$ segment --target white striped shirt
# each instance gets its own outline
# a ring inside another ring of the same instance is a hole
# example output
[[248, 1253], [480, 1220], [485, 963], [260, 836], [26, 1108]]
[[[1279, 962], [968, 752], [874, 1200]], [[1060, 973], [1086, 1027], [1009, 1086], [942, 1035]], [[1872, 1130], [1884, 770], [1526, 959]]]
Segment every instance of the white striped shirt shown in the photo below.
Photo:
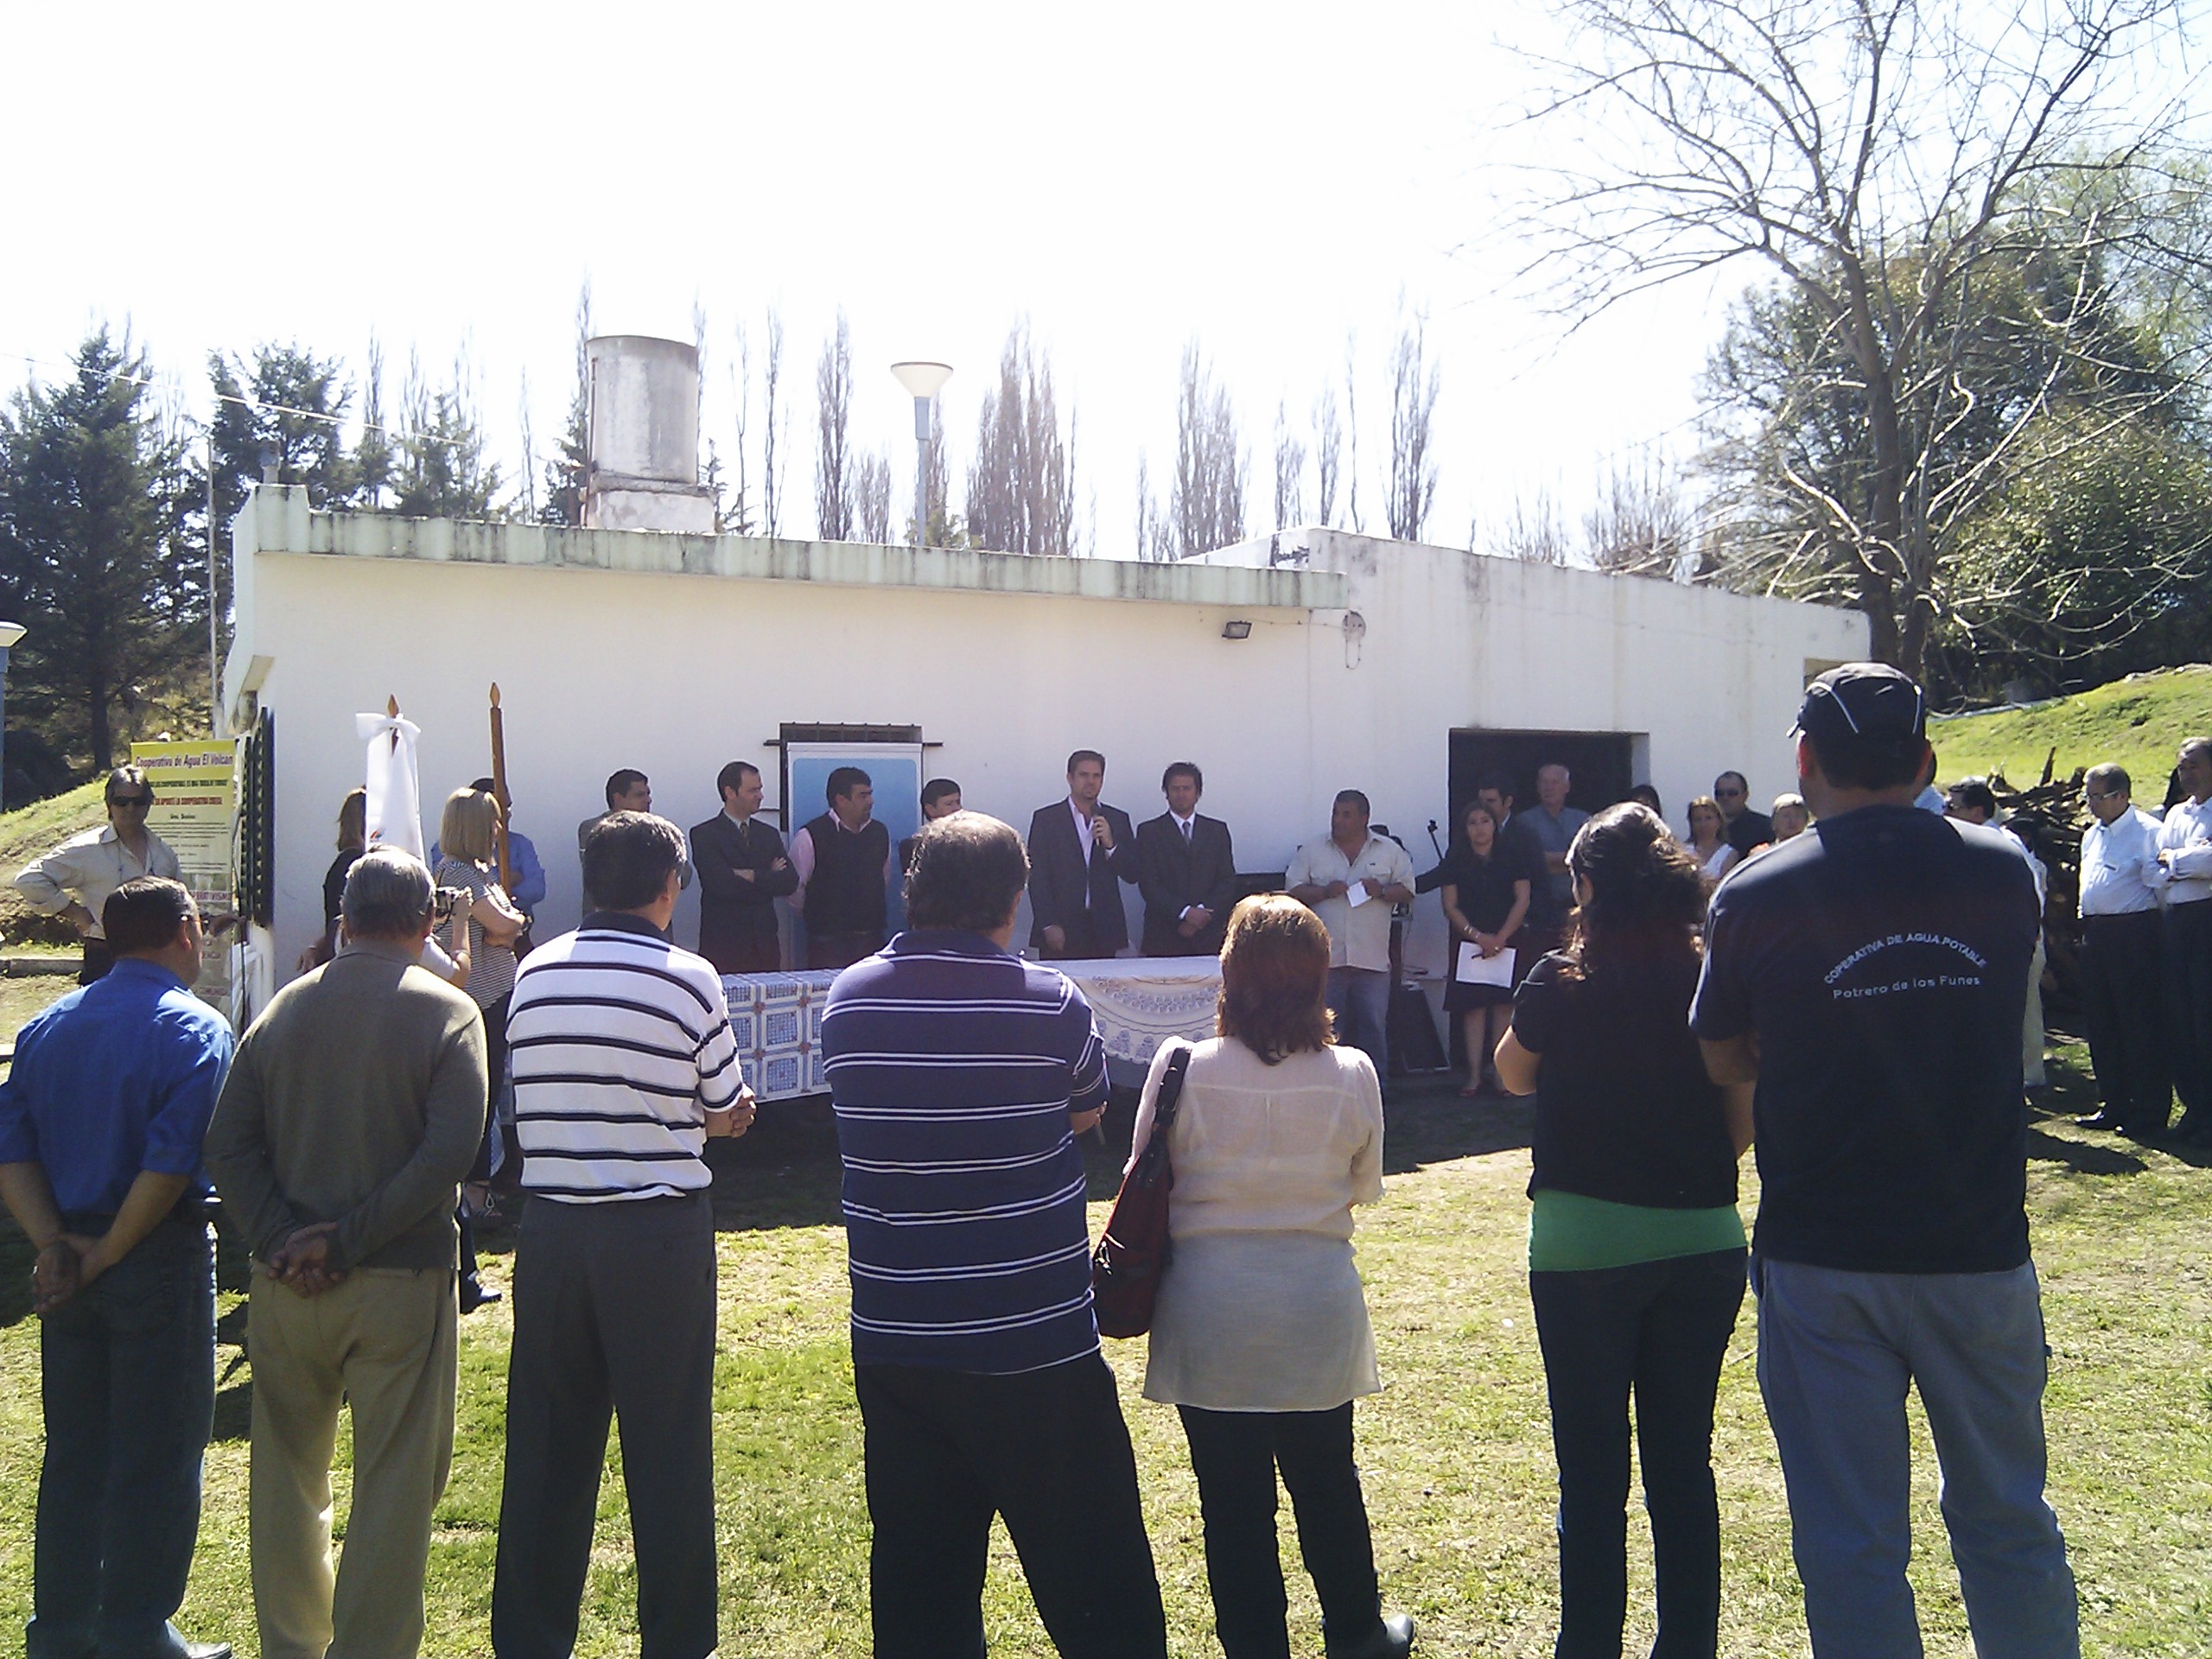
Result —
[[640, 918], [595, 912], [581, 929], [534, 950], [517, 973], [509, 1019], [508, 1038], [525, 1190], [545, 1198], [585, 1203], [673, 1196], [707, 1188], [711, 1177], [702, 1159], [706, 1112], [732, 1106], [743, 1084], [719, 975], [704, 958], [671, 945]]

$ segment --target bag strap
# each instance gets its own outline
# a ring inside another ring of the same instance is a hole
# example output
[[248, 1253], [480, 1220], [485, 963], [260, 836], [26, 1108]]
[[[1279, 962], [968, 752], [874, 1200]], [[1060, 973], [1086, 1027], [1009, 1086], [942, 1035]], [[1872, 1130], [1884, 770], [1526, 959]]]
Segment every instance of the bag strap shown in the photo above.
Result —
[[1173, 1124], [1178, 1111], [1181, 1090], [1193, 1050], [1188, 1043], [1179, 1045], [1172, 1056], [1168, 1067], [1163, 1077], [1154, 1105], [1154, 1135], [1162, 1135]]

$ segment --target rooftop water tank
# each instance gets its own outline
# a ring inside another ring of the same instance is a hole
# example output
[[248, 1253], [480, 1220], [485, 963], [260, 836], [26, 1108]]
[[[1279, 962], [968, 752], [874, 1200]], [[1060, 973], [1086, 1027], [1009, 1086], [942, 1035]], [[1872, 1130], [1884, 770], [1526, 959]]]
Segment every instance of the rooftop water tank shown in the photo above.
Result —
[[617, 335], [588, 340], [589, 472], [584, 512], [585, 527], [712, 534], [715, 528], [712, 499], [697, 480], [699, 364], [696, 349], [686, 342], [643, 336]]

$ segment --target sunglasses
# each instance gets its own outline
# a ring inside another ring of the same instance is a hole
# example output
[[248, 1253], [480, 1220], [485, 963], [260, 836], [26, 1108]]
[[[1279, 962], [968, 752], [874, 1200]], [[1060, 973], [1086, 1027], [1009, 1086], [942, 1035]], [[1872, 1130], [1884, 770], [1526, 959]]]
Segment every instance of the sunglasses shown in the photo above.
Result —
[[132, 796], [110, 796], [107, 803], [111, 806], [116, 806], [143, 809], [149, 807], [151, 803], [151, 797], [148, 795]]

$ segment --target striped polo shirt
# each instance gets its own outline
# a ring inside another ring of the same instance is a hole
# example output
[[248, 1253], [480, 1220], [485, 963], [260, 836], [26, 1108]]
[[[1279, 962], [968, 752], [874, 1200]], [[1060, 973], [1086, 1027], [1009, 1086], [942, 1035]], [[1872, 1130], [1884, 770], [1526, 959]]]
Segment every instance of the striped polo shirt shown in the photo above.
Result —
[[1057, 969], [1011, 956], [980, 934], [916, 929], [841, 974], [830, 994], [821, 1030], [843, 1164], [843, 1211], [848, 1230], [854, 1363], [927, 1366], [974, 1373], [1011, 1374], [1042, 1369], [1096, 1352], [1099, 1343], [1091, 1305], [1084, 1163], [1071, 1131], [1070, 1113], [1103, 1105], [1107, 1096], [1104, 1051], [1086, 1001]]
[[599, 911], [586, 917], [583, 926], [531, 951], [517, 973], [507, 1027], [518, 1137], [524, 1158], [523, 1187], [536, 1196], [581, 1204], [671, 1196], [707, 1188], [711, 1178], [702, 1158], [706, 1112], [730, 1107], [743, 1084], [720, 978], [706, 959], [673, 946], [640, 917]]

